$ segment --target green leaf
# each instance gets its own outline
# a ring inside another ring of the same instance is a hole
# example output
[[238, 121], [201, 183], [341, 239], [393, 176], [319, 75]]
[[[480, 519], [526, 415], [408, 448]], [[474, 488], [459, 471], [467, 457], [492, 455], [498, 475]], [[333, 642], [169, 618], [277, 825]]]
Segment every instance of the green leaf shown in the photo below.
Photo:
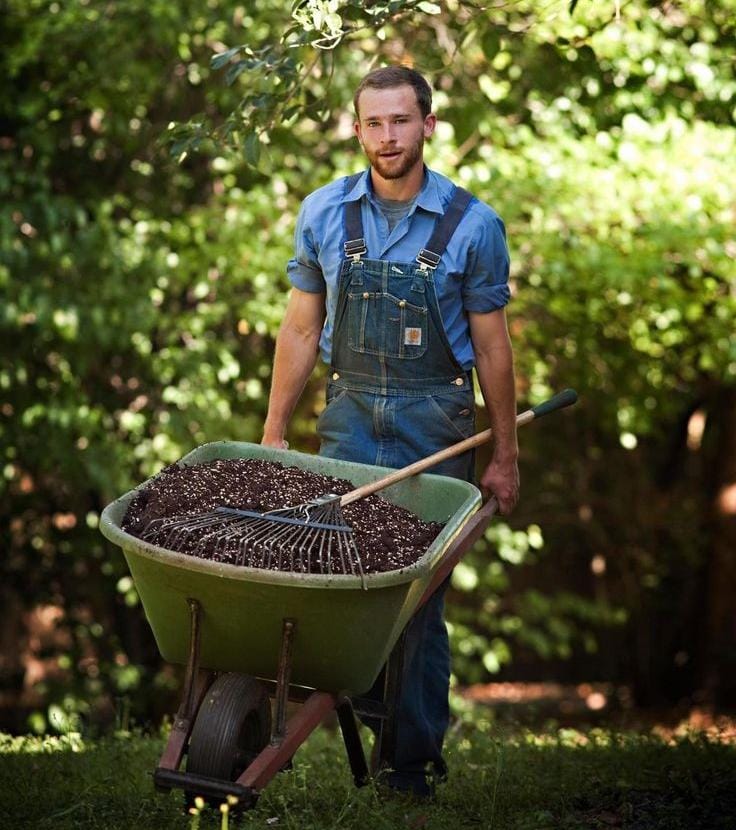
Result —
[[256, 168], [260, 159], [261, 145], [258, 134], [255, 132], [251, 132], [245, 137], [244, 148], [245, 157], [248, 164]]
[[243, 47], [241, 46], [237, 46], [220, 53], [218, 53], [211, 58], [210, 64], [212, 69], [219, 69], [226, 65], [232, 58], [234, 56], [240, 52]]
[[246, 70], [251, 62], [244, 60], [239, 60], [228, 68], [225, 78], [226, 83], [230, 85]]

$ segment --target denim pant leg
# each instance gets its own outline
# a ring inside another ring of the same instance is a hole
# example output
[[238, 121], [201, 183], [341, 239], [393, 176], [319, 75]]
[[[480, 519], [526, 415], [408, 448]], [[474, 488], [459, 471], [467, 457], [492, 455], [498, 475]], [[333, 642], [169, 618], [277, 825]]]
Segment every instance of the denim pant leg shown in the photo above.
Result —
[[[395, 756], [389, 760], [392, 770], [388, 776], [388, 785], [425, 795], [432, 792], [425, 775], [428, 767], [441, 778], [447, 770], [442, 756], [443, 738], [449, 724], [449, 692], [450, 658], [449, 640], [444, 621], [444, 596], [449, 583], [449, 577], [410, 622], [407, 628], [401, 693], [397, 712]], [[392, 441], [375, 434], [373, 417], [375, 395], [333, 391], [327, 395], [330, 403], [318, 421], [318, 430], [322, 440], [320, 454], [329, 457], [401, 467], [472, 434], [473, 426], [472, 408], [472, 391], [455, 403], [447, 397], [403, 399], [397, 407], [391, 423], [401, 436], [401, 441]], [[473, 454], [467, 453], [434, 468], [432, 472], [472, 480]], [[383, 695], [383, 674], [365, 697], [381, 700]], [[372, 718], [363, 720], [375, 732], [379, 726]]]
[[444, 736], [449, 724], [449, 702], [450, 654], [448, 634], [443, 618], [445, 593], [449, 583], [448, 578], [414, 617], [407, 628], [401, 693], [397, 715], [396, 751], [388, 781], [390, 785], [402, 789], [409, 789], [422, 794], [429, 790], [425, 775], [428, 765], [439, 778], [447, 772], [442, 756]]

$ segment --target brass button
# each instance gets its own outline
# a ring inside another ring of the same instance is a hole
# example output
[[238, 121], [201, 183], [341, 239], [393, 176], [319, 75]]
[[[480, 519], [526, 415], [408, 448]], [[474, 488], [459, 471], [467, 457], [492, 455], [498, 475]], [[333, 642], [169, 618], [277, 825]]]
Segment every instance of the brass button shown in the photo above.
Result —
[[363, 294], [363, 298], [366, 299], [368, 299], [370, 295], [369, 292], [364, 292]]
[[339, 373], [335, 372], [332, 375], [332, 379], [334, 380], [338, 380], [340, 376]]
[[464, 381], [463, 378], [459, 377], [455, 379], [453, 383], [458, 386], [459, 386], [463, 385]]
[[403, 308], [406, 306], [406, 302], [405, 300], [401, 300], [399, 303], [399, 307]]

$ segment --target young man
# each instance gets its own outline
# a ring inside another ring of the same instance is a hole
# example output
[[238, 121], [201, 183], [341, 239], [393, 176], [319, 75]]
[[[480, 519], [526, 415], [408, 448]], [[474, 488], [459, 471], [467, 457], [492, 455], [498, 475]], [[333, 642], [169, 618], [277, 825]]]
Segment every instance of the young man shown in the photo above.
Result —
[[[474, 433], [473, 366], [490, 416], [495, 438], [492, 457], [479, 482], [497, 497], [502, 512], [510, 513], [519, 498], [513, 360], [504, 309], [508, 301], [508, 256], [503, 223], [494, 211], [423, 165], [423, 144], [434, 132], [437, 117], [431, 112], [431, 91], [423, 76], [407, 67], [394, 66], [375, 70], [364, 77], [355, 94], [355, 133], [371, 165], [364, 173], [337, 180], [307, 196], [297, 221], [295, 254], [287, 269], [293, 287], [276, 346], [272, 386], [262, 444], [284, 447], [287, 423], [319, 355], [330, 368], [326, 406], [317, 424], [323, 456], [399, 468], [459, 441]], [[448, 723], [449, 647], [443, 617], [443, 589], [413, 619], [408, 631], [395, 757], [388, 785], [424, 796], [432, 792], [428, 774], [443, 775], [442, 743]], [[431, 471], [473, 481], [473, 452], [440, 464]]]

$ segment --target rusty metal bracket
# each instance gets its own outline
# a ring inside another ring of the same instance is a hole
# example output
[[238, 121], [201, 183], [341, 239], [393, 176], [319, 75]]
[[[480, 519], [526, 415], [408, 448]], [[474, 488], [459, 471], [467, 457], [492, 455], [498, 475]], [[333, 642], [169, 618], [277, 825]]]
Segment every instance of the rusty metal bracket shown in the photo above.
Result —
[[160, 759], [158, 769], [169, 770], [177, 770], [185, 751], [193, 725], [194, 718], [201, 702], [214, 677], [214, 672], [200, 669], [201, 615], [201, 604], [195, 598], [187, 598], [190, 614], [190, 645], [181, 704], [176, 713], [168, 740]]
[[190, 614], [190, 638], [189, 655], [186, 669], [182, 702], [176, 717], [183, 719], [190, 720], [193, 714], [193, 694], [195, 681], [199, 668], [201, 637], [201, 627], [200, 620], [201, 606], [198, 600], [194, 598], [187, 598]]
[[296, 627], [296, 619], [284, 618], [283, 623], [281, 645], [277, 672], [275, 702], [275, 722], [271, 738], [271, 746], [280, 744], [285, 737], [286, 711], [289, 695], [289, 690], [292, 662], [293, 643]]

